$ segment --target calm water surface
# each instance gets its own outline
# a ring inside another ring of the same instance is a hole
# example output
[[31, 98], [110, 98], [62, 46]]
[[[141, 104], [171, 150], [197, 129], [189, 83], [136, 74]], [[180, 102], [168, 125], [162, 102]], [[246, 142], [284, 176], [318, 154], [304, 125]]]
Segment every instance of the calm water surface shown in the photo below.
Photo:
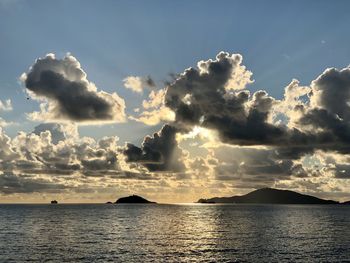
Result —
[[350, 260], [350, 207], [340, 206], [259, 205], [60, 205], [0, 205], [0, 262], [143, 262], [306, 262], [337, 262]]

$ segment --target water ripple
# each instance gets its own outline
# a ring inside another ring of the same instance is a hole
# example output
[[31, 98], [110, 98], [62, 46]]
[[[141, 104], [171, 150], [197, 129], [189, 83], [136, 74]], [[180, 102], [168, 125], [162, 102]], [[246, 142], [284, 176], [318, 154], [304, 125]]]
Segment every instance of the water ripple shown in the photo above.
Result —
[[350, 207], [340, 206], [256, 205], [131, 205], [14, 205], [0, 205], [0, 262], [204, 262], [329, 262], [350, 261]]

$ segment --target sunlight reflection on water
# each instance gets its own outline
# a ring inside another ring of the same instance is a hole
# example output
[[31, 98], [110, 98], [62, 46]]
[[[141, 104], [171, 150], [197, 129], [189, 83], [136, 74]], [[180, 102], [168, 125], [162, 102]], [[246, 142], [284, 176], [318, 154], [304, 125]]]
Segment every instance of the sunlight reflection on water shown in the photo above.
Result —
[[42, 261], [66, 262], [70, 261], [97, 262], [117, 261], [140, 262], [157, 262], [161, 261], [180, 262], [200, 262], [257, 261], [261, 262], [282, 261], [333, 261], [350, 260], [350, 207], [340, 206], [255, 205], [54, 205], [0, 205], [0, 262]]

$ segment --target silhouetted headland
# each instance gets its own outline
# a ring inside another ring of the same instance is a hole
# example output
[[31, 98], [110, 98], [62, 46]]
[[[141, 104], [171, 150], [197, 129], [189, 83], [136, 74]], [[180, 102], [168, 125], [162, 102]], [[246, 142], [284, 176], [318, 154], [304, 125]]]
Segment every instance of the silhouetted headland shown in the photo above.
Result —
[[52, 199], [51, 204], [58, 204], [58, 201], [57, 200], [53, 200]]
[[346, 205], [350, 205], [350, 201], [346, 201], [340, 204]]
[[115, 203], [117, 204], [124, 203], [140, 203], [138, 204], [152, 203], [153, 203], [153, 204], [157, 202], [154, 202], [150, 201], [140, 196], [134, 195], [131, 196], [119, 198]]
[[331, 200], [326, 200], [318, 198], [313, 196], [301, 194], [293, 191], [286, 190], [282, 190], [270, 188], [263, 188], [251, 192], [245, 195], [240, 196], [224, 197], [217, 197], [206, 199], [199, 199], [197, 203], [245, 203], [268, 204], [339, 204], [339, 202]]

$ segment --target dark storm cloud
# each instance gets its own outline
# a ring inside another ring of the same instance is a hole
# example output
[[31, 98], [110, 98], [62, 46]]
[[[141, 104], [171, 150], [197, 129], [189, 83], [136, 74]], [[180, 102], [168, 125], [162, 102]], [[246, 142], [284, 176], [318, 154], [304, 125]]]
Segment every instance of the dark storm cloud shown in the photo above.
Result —
[[[284, 128], [273, 125], [267, 122], [269, 112], [262, 111], [254, 104], [243, 118], [237, 118], [231, 114], [213, 115], [207, 115], [204, 119], [202, 125], [207, 128], [218, 130], [221, 140], [226, 143], [242, 145], [257, 145], [261, 144], [268, 145], [274, 144], [286, 137], [286, 132]], [[229, 104], [234, 104], [233, 100], [230, 98]], [[238, 106], [242, 108], [242, 105]]]
[[[176, 118], [173, 125], [190, 129], [195, 126], [200, 126], [217, 131], [222, 142], [237, 145], [266, 145], [276, 147], [282, 158], [297, 158], [306, 153], [311, 153], [316, 149], [336, 151], [349, 153], [350, 131], [349, 121], [350, 115], [350, 68], [341, 70], [331, 69], [327, 70], [311, 84], [310, 104], [298, 105], [289, 113], [293, 115], [295, 110], [302, 113], [298, 121], [299, 127], [292, 127], [279, 123], [275, 123], [270, 120], [275, 106], [282, 102], [268, 95], [265, 91], [257, 91], [252, 95], [246, 90], [234, 86], [239, 74], [243, 74], [241, 67], [242, 56], [222, 52], [217, 55], [216, 59], [198, 63], [198, 68], [191, 68], [179, 75], [175, 81], [168, 85], [165, 97], [165, 104], [176, 113]], [[289, 118], [288, 113], [284, 118]]]
[[326, 70], [314, 81], [312, 83], [313, 101], [314, 105], [327, 110], [331, 114], [337, 115], [341, 119], [345, 121], [350, 121], [350, 104], [349, 106], [350, 98], [350, 66], [341, 70], [336, 69], [332, 68]]
[[[272, 144], [286, 135], [283, 128], [272, 125], [267, 122], [271, 107], [276, 101], [264, 91], [259, 91], [253, 94], [251, 99], [248, 90], [233, 92], [225, 87], [241, 63], [241, 56], [237, 55], [230, 55], [227, 53], [219, 53], [215, 61], [207, 61], [205, 70], [191, 68], [187, 70], [176, 79], [173, 83], [168, 86], [165, 98], [166, 105], [176, 113], [176, 123], [182, 125], [189, 126], [200, 125], [204, 127], [217, 130], [223, 142], [242, 145], [267, 144]], [[230, 88], [235, 90], [235, 86]]]
[[[322, 129], [323, 131], [317, 134], [324, 135], [326, 140], [330, 142], [338, 143], [338, 145], [334, 145], [337, 148], [347, 150], [349, 146], [350, 140], [350, 127], [348, 122], [341, 118], [337, 115], [332, 113], [325, 109], [312, 109], [304, 114], [305, 115], [300, 118], [299, 123], [303, 125], [307, 125], [311, 126], [316, 129]], [[333, 146], [329, 145], [330, 149]], [[343, 143], [343, 146], [339, 145]]]
[[315, 136], [319, 139], [319, 143], [314, 147], [325, 151], [329, 150], [347, 154], [350, 153], [350, 71], [349, 67], [341, 70], [333, 69], [335, 68], [328, 69], [315, 80], [311, 83], [312, 91], [310, 98], [310, 107], [303, 111], [303, 113], [298, 122], [302, 127], [304, 126], [310, 128]]
[[169, 125], [164, 125], [160, 131], [152, 136], [146, 136], [140, 148], [132, 144], [127, 144], [123, 152], [126, 157], [127, 162], [136, 162], [140, 163], [146, 167], [150, 171], [169, 171], [178, 172], [183, 170], [184, 166], [180, 161], [182, 153], [181, 149], [178, 146], [176, 139], [176, 134], [178, 130], [176, 128]]
[[45, 98], [49, 103], [46, 117], [55, 120], [71, 120], [80, 122], [87, 121], [93, 122], [113, 121], [120, 121], [124, 119], [124, 102], [116, 93], [110, 94], [102, 91], [98, 92], [95, 86], [87, 80], [86, 73], [82, 70], [78, 61], [73, 56], [68, 55], [62, 59], [56, 59], [52, 53], [43, 58], [37, 59], [35, 63], [23, 77], [26, 88], [35, 95], [34, 98]]

